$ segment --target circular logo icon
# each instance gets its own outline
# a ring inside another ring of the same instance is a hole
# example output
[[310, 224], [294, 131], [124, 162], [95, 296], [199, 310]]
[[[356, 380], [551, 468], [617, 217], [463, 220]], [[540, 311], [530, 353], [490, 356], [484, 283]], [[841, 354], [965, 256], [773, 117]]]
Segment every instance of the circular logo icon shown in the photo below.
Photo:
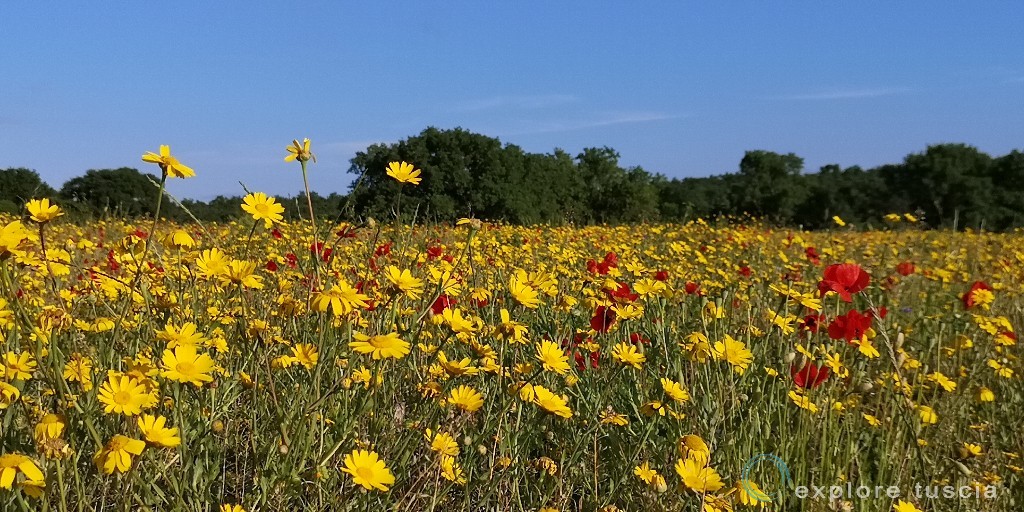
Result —
[[[761, 453], [751, 458], [744, 465], [741, 475], [741, 485], [746, 493], [750, 496], [760, 501], [768, 502], [775, 498], [781, 497], [785, 488], [790, 484], [791, 480], [790, 472], [786, 463], [780, 458], [773, 454], [765, 454]], [[763, 462], [769, 462], [775, 467], [779, 474], [779, 479], [780, 489], [770, 493], [768, 493], [761, 489], [750, 480], [750, 472]]]

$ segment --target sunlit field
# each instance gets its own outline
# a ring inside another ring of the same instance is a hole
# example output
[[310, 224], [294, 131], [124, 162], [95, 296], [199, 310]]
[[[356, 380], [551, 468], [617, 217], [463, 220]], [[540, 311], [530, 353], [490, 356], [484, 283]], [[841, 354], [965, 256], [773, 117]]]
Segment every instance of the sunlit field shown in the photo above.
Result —
[[[925, 231], [909, 213], [879, 219], [888, 229], [863, 232], [838, 220], [831, 231], [803, 232], [747, 222], [577, 227], [518, 227], [466, 219], [454, 225], [421, 225], [384, 218], [357, 223], [283, 222], [274, 200], [252, 193], [231, 223], [179, 225], [155, 219], [70, 221], [57, 204], [29, 203], [22, 218], [0, 217], [0, 507], [4, 510], [528, 510], [532, 511], [619, 510], [1010, 511], [1024, 506], [1021, 361], [1015, 332], [1024, 312], [1024, 235]], [[191, 171], [163, 153], [146, 157], [168, 178], [187, 177]], [[418, 171], [396, 164], [389, 175], [407, 187], [417, 186]], [[309, 147], [296, 142], [289, 156], [305, 165]]]

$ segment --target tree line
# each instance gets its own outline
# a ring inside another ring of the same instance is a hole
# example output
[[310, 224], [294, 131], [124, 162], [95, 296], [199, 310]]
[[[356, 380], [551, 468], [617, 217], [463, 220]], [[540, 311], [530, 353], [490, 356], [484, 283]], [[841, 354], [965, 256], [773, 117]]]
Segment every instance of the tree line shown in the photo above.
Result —
[[[735, 172], [705, 177], [672, 178], [637, 167], [624, 167], [612, 147], [587, 148], [575, 156], [557, 148], [552, 153], [532, 153], [494, 138], [461, 129], [430, 128], [396, 143], [371, 145], [350, 160], [353, 181], [347, 194], [313, 195], [314, 207], [321, 216], [340, 219], [391, 218], [398, 211], [406, 219], [447, 222], [464, 216], [522, 224], [547, 223], [621, 223], [749, 216], [778, 224], [816, 229], [831, 225], [833, 216], [866, 226], [877, 223], [888, 213], [915, 212], [927, 226], [1003, 230], [1024, 226], [1024, 153], [1017, 150], [994, 158], [967, 144], [938, 144], [906, 156], [902, 162], [867, 169], [830, 164], [806, 173], [802, 157], [761, 150], [746, 151]], [[54, 197], [70, 212], [85, 215], [151, 216], [157, 177], [129, 168], [92, 170], [67, 181], [58, 191], [45, 184], [34, 171], [20, 168], [0, 170], [0, 211], [19, 212], [27, 198]], [[226, 221], [240, 216], [240, 197], [220, 196], [210, 201], [182, 200], [182, 208], [172, 204], [166, 215], [177, 220]], [[384, 172], [390, 161], [407, 161], [424, 171], [419, 186], [400, 185]], [[300, 218], [304, 196], [279, 197], [291, 219]]]

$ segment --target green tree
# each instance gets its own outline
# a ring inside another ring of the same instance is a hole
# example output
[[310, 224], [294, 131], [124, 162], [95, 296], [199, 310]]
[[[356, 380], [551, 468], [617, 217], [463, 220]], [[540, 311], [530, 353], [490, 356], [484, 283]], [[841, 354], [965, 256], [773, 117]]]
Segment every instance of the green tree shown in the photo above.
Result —
[[804, 182], [801, 175], [803, 167], [803, 159], [793, 153], [783, 154], [760, 150], [746, 152], [739, 166], [739, 173], [732, 182], [732, 202], [739, 211], [783, 223], [789, 222], [795, 213], [797, 207], [803, 200], [805, 195]]
[[[502, 145], [499, 140], [462, 129], [442, 130], [431, 127], [417, 135], [393, 144], [376, 144], [357, 154], [351, 161], [349, 172], [360, 176], [352, 185], [349, 217], [363, 216], [390, 217], [401, 193], [401, 214], [408, 219], [415, 212], [429, 219], [446, 221], [469, 216], [520, 223], [545, 222], [561, 219], [564, 213], [578, 215], [578, 179], [571, 159], [563, 152], [557, 151], [551, 155], [530, 154], [513, 145]], [[401, 185], [386, 174], [387, 164], [393, 161], [406, 161], [422, 170], [422, 182], [417, 186]]]
[[69, 207], [93, 214], [105, 213], [129, 216], [152, 215], [155, 204], [157, 189], [150, 180], [158, 182], [159, 178], [151, 174], [143, 174], [133, 168], [122, 167], [117, 169], [88, 170], [86, 174], [67, 181], [60, 190], [60, 196], [67, 202]]
[[592, 220], [601, 223], [633, 222], [656, 219], [658, 215], [658, 193], [652, 176], [640, 167], [625, 169], [620, 166], [618, 161], [620, 156], [615, 150], [606, 146], [601, 148], [585, 148], [577, 157], [579, 177], [583, 187], [583, 194], [587, 199]]
[[905, 158], [902, 173], [894, 184], [907, 193], [912, 206], [924, 210], [927, 221], [933, 225], [952, 225], [955, 219], [960, 226], [978, 227], [985, 221], [989, 211], [993, 206], [992, 180], [988, 172], [992, 162], [991, 157], [974, 147], [963, 144], [942, 144], [930, 146], [922, 153], [911, 154]]
[[990, 168], [993, 194], [993, 207], [990, 211], [991, 229], [1003, 230], [1024, 226], [1024, 153], [1015, 149], [1010, 153], [994, 160]]
[[27, 201], [36, 198], [52, 198], [56, 195], [54, 189], [44, 182], [42, 180], [36, 171], [25, 168], [8, 168], [0, 170], [0, 211], [11, 213], [19, 213]]

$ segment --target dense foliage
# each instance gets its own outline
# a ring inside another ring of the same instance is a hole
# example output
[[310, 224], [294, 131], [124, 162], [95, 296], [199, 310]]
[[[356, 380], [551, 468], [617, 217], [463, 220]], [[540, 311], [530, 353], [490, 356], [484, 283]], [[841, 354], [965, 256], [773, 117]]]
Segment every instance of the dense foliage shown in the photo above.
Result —
[[[612, 224], [646, 221], [683, 221], [699, 218], [754, 216], [779, 224], [815, 229], [831, 225], [833, 216], [864, 225], [877, 224], [884, 215], [894, 212], [916, 212], [926, 226], [1003, 230], [1024, 225], [1024, 153], [1017, 151], [995, 158], [968, 144], [939, 144], [907, 156], [903, 162], [867, 169], [828, 164], [815, 173], [806, 173], [800, 156], [757, 150], [745, 153], [736, 172], [706, 177], [671, 178], [636, 167], [622, 167], [618, 153], [609, 147], [585, 149], [575, 157], [559, 149], [545, 154], [527, 152], [513, 144], [502, 144], [498, 139], [460, 129], [444, 130], [430, 128], [397, 143], [372, 145], [352, 158], [350, 172], [354, 177], [349, 195], [313, 196], [315, 210], [326, 218], [384, 218], [401, 209], [403, 217], [442, 221], [470, 216], [519, 224], [553, 223]], [[92, 171], [66, 182], [57, 193], [29, 169], [0, 169], [0, 210], [13, 212], [30, 197], [59, 197], [70, 210], [97, 214], [148, 215], [151, 204], [139, 201], [156, 189], [156, 179], [129, 168]], [[220, 197], [207, 202], [186, 199], [182, 203], [191, 215], [174, 203], [165, 210], [172, 219], [186, 221], [193, 216], [201, 220], [224, 221], [236, 217], [239, 197]], [[423, 185], [404, 193], [400, 202], [393, 204], [399, 185], [385, 176], [386, 163], [393, 161], [413, 162], [424, 171]], [[296, 206], [300, 196], [278, 198], [286, 207], [286, 219], [299, 220], [305, 210]]]

